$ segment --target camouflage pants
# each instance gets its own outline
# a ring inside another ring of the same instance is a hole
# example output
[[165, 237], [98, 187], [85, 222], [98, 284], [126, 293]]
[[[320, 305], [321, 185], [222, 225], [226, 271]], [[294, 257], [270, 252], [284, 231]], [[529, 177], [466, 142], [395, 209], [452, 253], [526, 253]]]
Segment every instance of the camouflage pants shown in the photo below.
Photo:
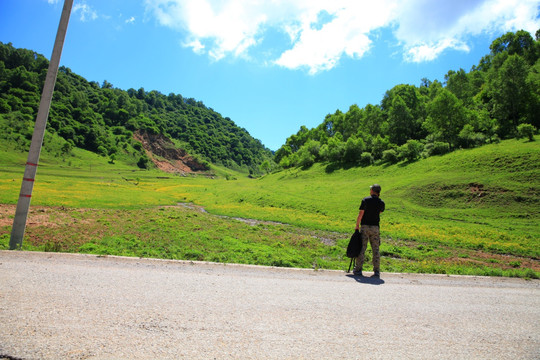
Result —
[[378, 226], [361, 225], [362, 242], [362, 246], [360, 254], [356, 259], [355, 271], [362, 271], [368, 240], [371, 245], [373, 256], [373, 272], [380, 272], [380, 253], [379, 249], [380, 245], [380, 232]]

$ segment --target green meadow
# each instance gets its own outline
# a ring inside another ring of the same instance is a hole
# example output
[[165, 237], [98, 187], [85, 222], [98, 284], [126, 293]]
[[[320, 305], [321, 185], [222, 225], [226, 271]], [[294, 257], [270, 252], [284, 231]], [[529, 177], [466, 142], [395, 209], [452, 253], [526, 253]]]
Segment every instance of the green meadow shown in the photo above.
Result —
[[[415, 162], [344, 169], [318, 163], [308, 169], [286, 169], [253, 180], [243, 174], [215, 167], [207, 174], [182, 176], [151, 170], [140, 170], [118, 158], [113, 164], [92, 153], [77, 149], [67, 157], [49, 149], [42, 154], [32, 199], [31, 210], [23, 246], [23, 250], [78, 252], [106, 255], [119, 255], [325, 269], [347, 269], [349, 259], [344, 256], [348, 239], [354, 228], [360, 200], [369, 194], [369, 184], [378, 183], [382, 186], [381, 198], [388, 204], [381, 223], [382, 245], [382, 272], [410, 272], [539, 278], [540, 272], [540, 141], [507, 140], [499, 143], [420, 160]], [[0, 143], [0, 249], [7, 249], [27, 154]], [[372, 269], [368, 261], [364, 269]]]

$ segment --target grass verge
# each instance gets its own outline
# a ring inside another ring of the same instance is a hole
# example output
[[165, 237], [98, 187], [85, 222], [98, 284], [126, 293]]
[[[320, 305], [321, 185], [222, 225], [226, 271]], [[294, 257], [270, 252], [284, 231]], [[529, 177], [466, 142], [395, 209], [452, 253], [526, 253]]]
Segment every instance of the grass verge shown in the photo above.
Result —
[[[114, 164], [93, 154], [77, 149], [69, 156], [63, 158], [43, 153], [38, 172], [24, 246], [26, 250], [59, 251], [241, 263], [312, 268], [345, 269], [349, 262], [344, 257], [346, 244], [353, 229], [361, 197], [366, 196], [370, 183], [381, 183], [387, 207], [382, 219], [382, 271], [506, 276], [539, 278], [540, 240], [540, 148], [539, 143], [511, 140], [477, 149], [461, 151], [408, 164], [332, 170], [320, 164], [308, 170], [291, 169], [268, 175], [259, 179], [249, 179], [242, 175], [222, 177], [190, 176], [183, 177], [156, 171], [141, 171], [119, 161]], [[0, 248], [6, 248], [27, 154], [0, 145], [0, 202], [4, 210], [0, 219]], [[189, 202], [206, 209], [208, 213], [176, 205]], [[238, 217], [260, 220], [254, 226], [231, 218]]]

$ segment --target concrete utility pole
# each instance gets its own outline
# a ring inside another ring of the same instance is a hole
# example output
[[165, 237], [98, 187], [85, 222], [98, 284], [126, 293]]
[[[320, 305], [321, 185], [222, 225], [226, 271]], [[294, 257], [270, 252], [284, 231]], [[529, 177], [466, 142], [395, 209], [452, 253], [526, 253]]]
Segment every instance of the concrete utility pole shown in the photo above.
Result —
[[61, 54], [70, 17], [73, 0], [64, 0], [64, 4], [51, 58], [46, 78], [36, 119], [35, 126], [26, 165], [15, 215], [10, 241], [10, 250], [22, 249], [22, 243], [26, 225], [29, 208], [42, 145], [51, 102], [58, 71]]

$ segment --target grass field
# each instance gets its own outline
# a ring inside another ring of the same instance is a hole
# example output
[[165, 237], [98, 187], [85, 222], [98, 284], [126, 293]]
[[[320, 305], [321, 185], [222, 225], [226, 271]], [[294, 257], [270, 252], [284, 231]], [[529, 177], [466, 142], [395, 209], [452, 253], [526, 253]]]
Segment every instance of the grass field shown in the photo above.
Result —
[[[536, 278], [540, 275], [540, 141], [509, 140], [480, 148], [460, 151], [407, 164], [346, 169], [330, 169], [324, 165], [316, 165], [308, 170], [293, 169], [270, 174], [258, 179], [249, 179], [245, 175], [228, 173], [227, 181], [224, 169], [215, 169], [215, 176], [178, 176], [155, 171], [136, 170], [119, 160], [114, 164], [87, 152], [76, 150], [66, 159], [43, 152], [35, 185], [30, 216], [23, 248], [29, 250], [61, 251], [245, 263], [280, 266], [344, 269], [349, 265], [343, 251], [355, 224], [360, 199], [368, 195], [369, 185], [375, 182], [382, 184], [382, 197], [388, 205], [381, 222], [382, 244], [382, 271], [513, 276]], [[27, 154], [15, 151], [6, 144], [0, 144], [0, 203], [2, 207], [0, 222], [0, 248], [6, 248]], [[258, 219], [257, 223], [233, 218]], [[179, 202], [195, 206], [178, 206]]]

